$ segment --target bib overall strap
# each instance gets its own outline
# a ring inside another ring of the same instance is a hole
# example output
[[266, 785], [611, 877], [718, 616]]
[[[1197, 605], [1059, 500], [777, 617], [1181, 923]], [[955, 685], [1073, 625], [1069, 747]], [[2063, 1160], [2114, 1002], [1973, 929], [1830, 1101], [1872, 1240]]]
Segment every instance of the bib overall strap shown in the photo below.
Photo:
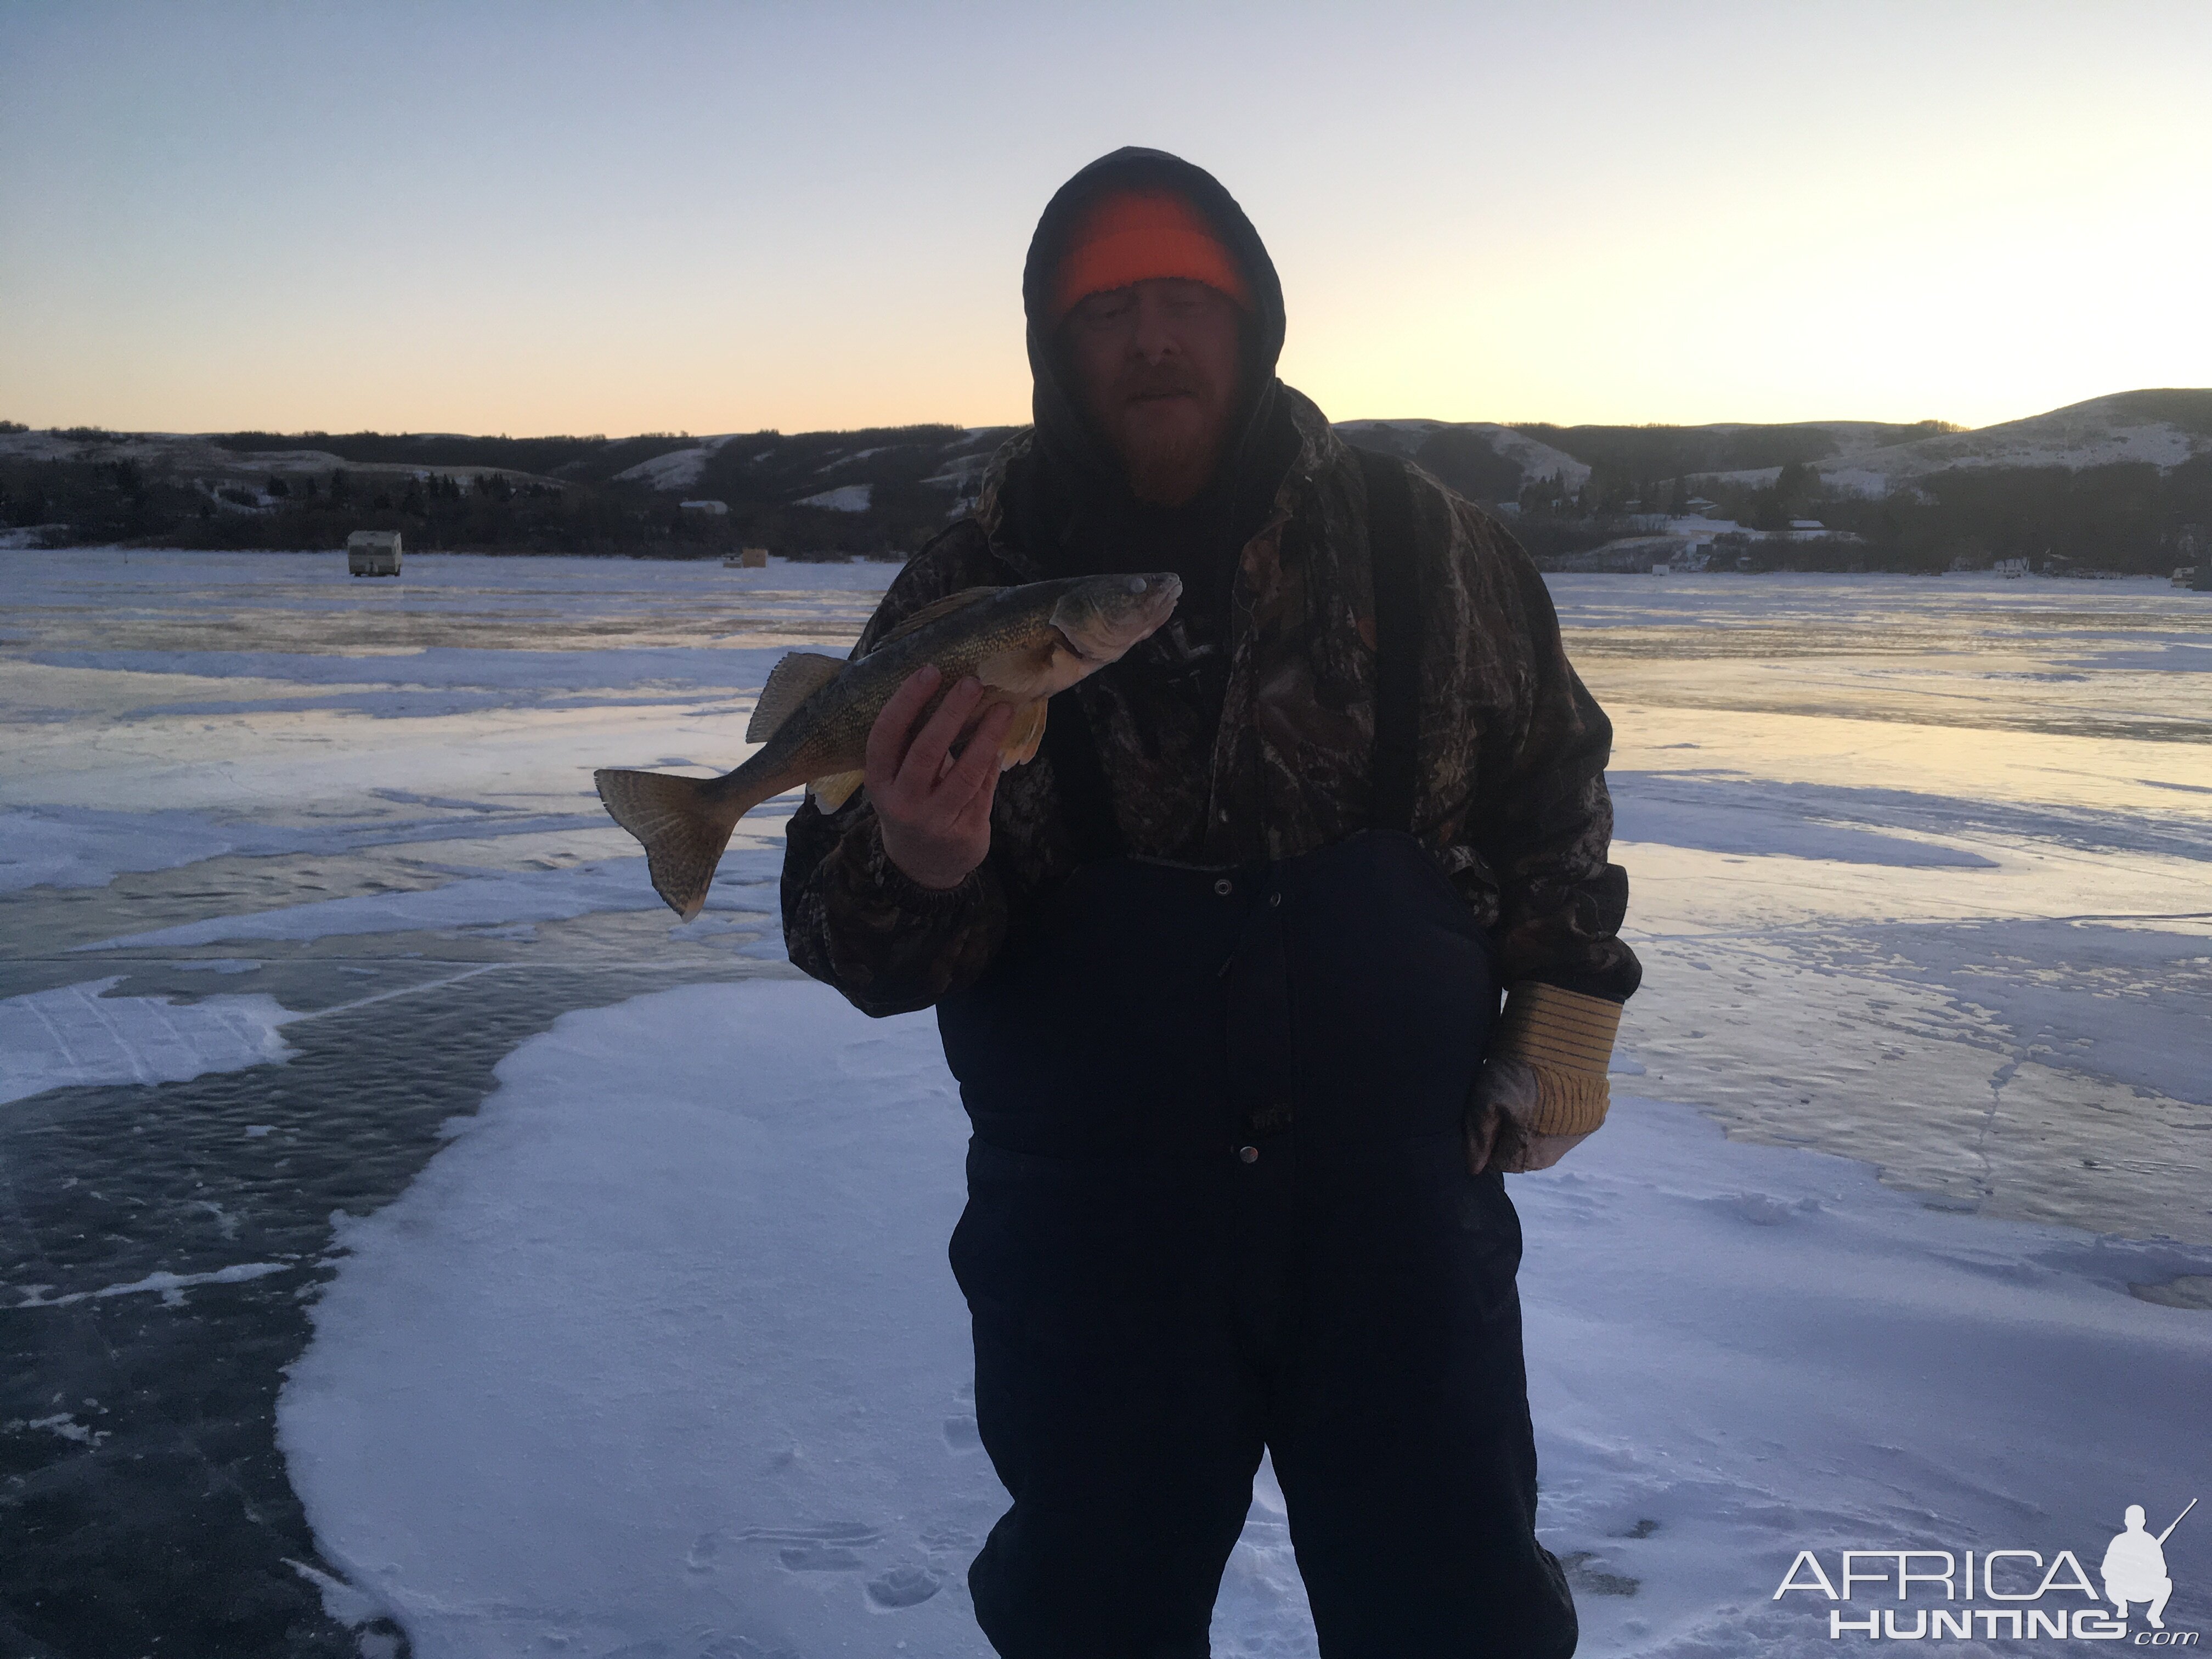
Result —
[[1368, 538], [1376, 641], [1376, 696], [1370, 824], [1371, 828], [1414, 830], [1419, 696], [1419, 605], [1413, 536], [1412, 492], [1405, 463], [1395, 457], [1355, 449], [1366, 486]]

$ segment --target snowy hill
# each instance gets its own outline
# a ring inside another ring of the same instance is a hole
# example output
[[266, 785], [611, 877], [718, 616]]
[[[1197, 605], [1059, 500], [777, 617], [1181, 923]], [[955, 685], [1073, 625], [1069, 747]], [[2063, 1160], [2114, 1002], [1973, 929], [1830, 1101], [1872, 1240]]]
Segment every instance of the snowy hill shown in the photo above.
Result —
[[1336, 423], [1336, 431], [1354, 446], [1395, 453], [1416, 461], [1455, 487], [1465, 489], [1443, 470], [1478, 446], [1519, 476], [1507, 495], [1516, 493], [1520, 483], [1555, 477], [1569, 492], [1579, 490], [1593, 471], [1585, 462], [1513, 428], [1490, 422], [1451, 422], [1417, 420], [1359, 420]]
[[[352, 460], [303, 436], [298, 447], [240, 451], [221, 441], [221, 435], [160, 433], [108, 433], [81, 428], [64, 431], [40, 430], [0, 434], [0, 462], [130, 464], [147, 471], [225, 483], [244, 483], [275, 477], [298, 478], [342, 470], [372, 477], [411, 477], [421, 469], [398, 462]], [[447, 465], [437, 470], [464, 480], [501, 468], [483, 465]]]
[[2028, 418], [1975, 430], [1867, 450], [1836, 465], [1823, 461], [1819, 469], [1826, 485], [1878, 497], [1927, 475], [1959, 469], [2062, 467], [2071, 471], [2124, 463], [2149, 464], [2163, 471], [2212, 452], [2212, 390], [2140, 390], [2095, 398]]
[[659, 490], [688, 490], [697, 483], [710, 457], [738, 434], [708, 437], [689, 447], [664, 453], [613, 474], [617, 482], [642, 483]]

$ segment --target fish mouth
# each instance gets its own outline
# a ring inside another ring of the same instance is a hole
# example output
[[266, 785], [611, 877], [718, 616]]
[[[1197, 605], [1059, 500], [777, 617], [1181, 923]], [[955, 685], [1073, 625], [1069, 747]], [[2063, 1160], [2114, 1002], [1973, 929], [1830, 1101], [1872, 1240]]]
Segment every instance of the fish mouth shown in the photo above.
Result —
[[1164, 625], [1173, 614], [1182, 594], [1184, 584], [1179, 576], [1169, 573], [1163, 581], [1158, 593], [1146, 608], [1145, 635], [1148, 636]]

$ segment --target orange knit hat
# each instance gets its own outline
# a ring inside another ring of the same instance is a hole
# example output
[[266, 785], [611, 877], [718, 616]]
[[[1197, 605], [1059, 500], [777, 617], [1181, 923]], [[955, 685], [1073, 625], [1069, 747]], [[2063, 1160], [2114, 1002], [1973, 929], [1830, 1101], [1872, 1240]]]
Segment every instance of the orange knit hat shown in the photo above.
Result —
[[1070, 232], [1053, 280], [1052, 321], [1055, 325], [1087, 296], [1152, 278], [1182, 278], [1204, 283], [1249, 310], [1249, 287], [1236, 259], [1200, 213], [1184, 197], [1170, 191], [1119, 190], [1104, 194], [1085, 210]]

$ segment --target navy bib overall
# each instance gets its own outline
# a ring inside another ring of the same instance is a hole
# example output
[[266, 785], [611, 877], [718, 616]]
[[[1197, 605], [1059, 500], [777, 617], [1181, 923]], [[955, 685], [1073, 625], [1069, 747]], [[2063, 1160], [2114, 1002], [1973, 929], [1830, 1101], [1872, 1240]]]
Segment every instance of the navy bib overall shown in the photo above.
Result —
[[[994, 1528], [969, 1577], [980, 1626], [1006, 1659], [1200, 1659], [1225, 1562], [1243, 1528], [1263, 1447], [1272, 1453], [1324, 1659], [1560, 1659], [1574, 1650], [1577, 1621], [1558, 1564], [1534, 1540], [1535, 1471], [1515, 1284], [1521, 1231], [1498, 1175], [1468, 1173], [1461, 1118], [1499, 1001], [1486, 944], [1467, 905], [1405, 828], [1377, 827], [1305, 855], [1234, 868], [1194, 868], [1114, 854], [1087, 863], [1040, 905], [975, 986], [939, 1003], [940, 1033], [972, 1121], [968, 1201], [950, 1252], [974, 1320], [979, 1431], [1013, 1504]], [[1097, 777], [1097, 759], [1070, 696], [1055, 708], [1055, 775]]]

